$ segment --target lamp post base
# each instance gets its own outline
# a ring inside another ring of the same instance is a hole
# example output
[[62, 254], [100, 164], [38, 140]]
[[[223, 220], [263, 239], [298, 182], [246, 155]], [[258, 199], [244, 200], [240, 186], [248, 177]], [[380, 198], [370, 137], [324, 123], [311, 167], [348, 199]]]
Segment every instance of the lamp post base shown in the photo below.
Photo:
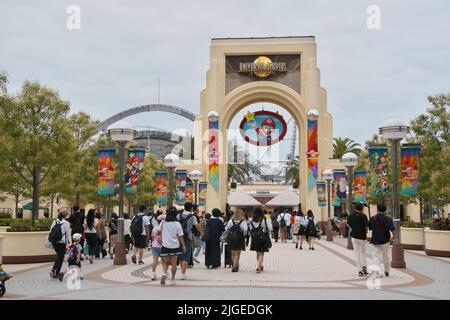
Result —
[[406, 263], [404, 257], [404, 251], [401, 245], [402, 244], [394, 244], [392, 248], [392, 256], [391, 267], [394, 268], [406, 268]]
[[326, 236], [326, 241], [333, 241], [333, 232], [331, 222], [331, 220], [329, 220], [327, 225]]
[[125, 265], [127, 264], [126, 251], [125, 243], [123, 242], [117, 242], [115, 248], [115, 254], [113, 262], [114, 265]]
[[348, 235], [347, 248], [347, 249], [352, 250], [354, 249], [350, 234]]

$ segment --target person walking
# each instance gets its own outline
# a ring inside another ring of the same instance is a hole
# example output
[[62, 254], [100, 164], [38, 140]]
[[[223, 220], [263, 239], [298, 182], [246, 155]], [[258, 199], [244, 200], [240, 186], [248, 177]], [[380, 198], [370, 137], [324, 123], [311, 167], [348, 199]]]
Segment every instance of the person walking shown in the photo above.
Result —
[[[148, 240], [150, 239], [149, 228], [150, 222], [148, 216], [144, 214], [146, 209], [145, 205], [139, 205], [139, 211], [133, 218], [130, 228], [131, 234], [133, 238], [134, 244], [134, 249], [132, 257], [131, 257], [133, 264], [144, 264], [143, 260], [143, 254], [144, 250], [148, 244]], [[136, 260], [138, 256], [139, 260]]]
[[156, 220], [158, 224], [158, 227], [152, 229], [152, 247], [151, 245], [152, 250], [152, 255], [153, 259], [152, 264], [152, 272], [151, 279], [152, 281], [156, 280], [156, 270], [159, 258], [160, 258], [162, 246], [162, 240], [161, 233], [158, 233], [158, 228], [159, 226], [165, 218], [166, 216], [162, 214], [161, 214], [157, 216]]
[[130, 231], [131, 225], [131, 220], [128, 213], [124, 213], [124, 239], [127, 255], [130, 251], [130, 248], [132, 243], [131, 230]]
[[[70, 223], [71, 233], [73, 234], [78, 233], [82, 235], [84, 235], [84, 226], [85, 216], [78, 205], [74, 205], [72, 208], [72, 213], [69, 218], [68, 221]], [[84, 248], [85, 246], [85, 240], [83, 236], [81, 240], [80, 239], [80, 244], [82, 248]], [[81, 260], [84, 260], [84, 253], [85, 255], [84, 249], [83, 249], [82, 249]]]
[[162, 257], [163, 269], [163, 273], [161, 277], [160, 284], [165, 286], [167, 277], [167, 272], [170, 265], [172, 275], [170, 284], [175, 285], [175, 278], [177, 270], [177, 257], [185, 251], [186, 249], [184, 242], [184, 236], [182, 227], [177, 218], [177, 209], [174, 207], [170, 207], [167, 211], [166, 217], [159, 225], [157, 235], [161, 235], [162, 244], [160, 256]]
[[[232, 255], [231, 250], [227, 242], [223, 243], [222, 241], [222, 243], [224, 254], [224, 264], [225, 268], [232, 268]], [[232, 216], [234, 213], [228, 207], [227, 209], [228, 211], [226, 212], [225, 219], [223, 222], [224, 226], [224, 230], [225, 229], [228, 222], [229, 221], [230, 221]]]
[[277, 244], [279, 237], [279, 224], [277, 218], [278, 220], [278, 214], [275, 212], [270, 213], [271, 221], [273, 229], [273, 238]]
[[280, 238], [281, 242], [284, 243], [282, 242], [286, 243], [287, 242], [288, 232], [288, 226], [290, 226], [290, 217], [291, 217], [289, 213], [286, 213], [281, 211], [278, 216], [277, 220], [279, 224]]
[[374, 260], [379, 269], [376, 276], [381, 277], [381, 265], [380, 256], [382, 256], [384, 267], [384, 273], [386, 277], [389, 276], [390, 270], [390, 265], [388, 249], [390, 240], [394, 238], [395, 227], [391, 218], [387, 217], [385, 214], [387, 209], [385, 204], [377, 204], [377, 214], [371, 217], [368, 226], [369, 230], [372, 230], [372, 234], [371, 243], [375, 246], [375, 251], [373, 257]]
[[99, 221], [95, 216], [95, 209], [89, 209], [85, 220], [84, 225], [86, 240], [88, 247], [89, 254], [88, 258], [91, 264], [93, 263], [96, 249], [97, 249], [97, 229], [96, 229], [99, 222]]
[[311, 250], [315, 250], [314, 247], [314, 239], [319, 237], [317, 230], [317, 225], [318, 223], [313, 214], [312, 210], [308, 210], [307, 212], [305, 232], [306, 239], [309, 245], [309, 249]]
[[352, 241], [356, 258], [356, 263], [358, 270], [358, 276], [364, 276], [368, 275], [367, 268], [366, 249], [366, 245], [368, 225], [368, 220], [366, 215], [362, 212], [363, 208], [363, 204], [358, 202], [359, 203], [354, 203], [354, 212], [350, 214], [347, 220], [347, 224], [349, 228], [350, 232], [349, 237], [350, 235]]
[[66, 210], [61, 210], [58, 215], [57, 219], [53, 221], [51, 226], [48, 240], [52, 245], [56, 254], [56, 258], [52, 268], [50, 272], [50, 277], [54, 279], [58, 277], [61, 272], [61, 270], [64, 260], [64, 255], [65, 257], [67, 243], [70, 243], [71, 239], [71, 231], [69, 222], [65, 220], [69, 218], [69, 212]]
[[250, 227], [251, 243], [250, 250], [256, 252], [257, 263], [256, 274], [264, 271], [263, 261], [265, 252], [269, 252], [270, 246], [271, 248], [270, 232], [273, 231], [272, 227], [271, 220], [264, 217], [263, 211], [261, 207], [257, 207], [254, 211], [253, 216], [250, 223]]
[[115, 251], [115, 246], [117, 242], [118, 238], [118, 216], [114, 211], [111, 215], [111, 219], [108, 225], [109, 229], [109, 251], [110, 259], [113, 259]]
[[296, 213], [294, 212], [292, 212], [292, 215], [290, 212], [290, 223], [288, 227], [288, 238], [290, 241], [291, 239], [293, 243], [296, 243], [297, 240], [295, 236], [294, 235], [293, 229], [295, 222]]
[[205, 264], [208, 269], [212, 268], [213, 269], [220, 267], [221, 263], [221, 255], [220, 242], [221, 236], [225, 229], [224, 224], [220, 218], [221, 211], [215, 207], [212, 211], [212, 217], [207, 221], [206, 228], [206, 233], [205, 258]]
[[228, 232], [228, 245], [231, 251], [232, 257], [232, 272], [239, 272], [239, 263], [241, 251], [245, 251], [245, 236], [248, 231], [248, 227], [246, 222], [245, 215], [242, 209], [237, 209], [236, 213], [234, 213], [232, 217], [228, 222], [226, 228]]
[[180, 255], [181, 275], [181, 280], [186, 280], [186, 272], [190, 258], [193, 253], [192, 246], [193, 239], [193, 235], [192, 231], [195, 227], [197, 231], [201, 231], [200, 225], [197, 219], [192, 212], [193, 208], [193, 204], [190, 202], [186, 202], [184, 206], [184, 212], [178, 214], [177, 218], [181, 225], [183, 230], [184, 238], [184, 243], [186, 250]]
[[101, 212], [96, 212], [95, 217], [98, 221], [98, 223], [96, 227], [97, 241], [97, 246], [95, 252], [95, 258], [100, 258], [101, 254], [103, 259], [107, 254], [106, 250], [104, 249], [104, 245], [107, 240], [106, 226], [106, 222], [102, 217]]
[[[192, 248], [193, 252], [190, 258], [190, 260], [188, 264], [189, 267], [193, 267], [195, 260], [195, 263], [200, 263], [200, 261], [196, 259], [195, 253], [197, 249], [201, 247], [201, 239], [200, 241], [201, 234], [201, 230], [199, 231], [194, 227], [192, 230], [193, 237]], [[201, 221], [200, 219], [198, 205], [194, 204], [193, 207], [193, 214], [197, 220], [201, 228]]]
[[197, 258], [201, 251], [204, 255], [205, 253], [205, 247], [206, 243], [205, 242], [206, 224], [208, 219], [211, 218], [211, 214], [210, 213], [206, 213], [205, 215], [200, 217], [201, 233], [200, 238], [201, 246], [195, 249], [194, 254], [195, 258]]
[[[81, 261], [80, 263], [81, 254], [82, 246], [81, 248], [80, 242], [82, 235], [78, 233], [75, 233], [72, 237], [72, 244], [67, 248], [68, 256], [68, 268], [66, 273], [70, 272], [74, 272], [77, 280], [82, 280], [84, 279], [80, 276], [81, 268]], [[64, 272], [60, 272], [57, 278], [61, 281], [63, 281], [64, 276]]]
[[294, 228], [294, 233], [296, 237], [296, 242], [295, 249], [299, 248], [301, 251], [303, 242], [305, 239], [305, 232], [308, 222], [304, 215], [302, 211], [298, 211], [296, 215], [293, 230]]

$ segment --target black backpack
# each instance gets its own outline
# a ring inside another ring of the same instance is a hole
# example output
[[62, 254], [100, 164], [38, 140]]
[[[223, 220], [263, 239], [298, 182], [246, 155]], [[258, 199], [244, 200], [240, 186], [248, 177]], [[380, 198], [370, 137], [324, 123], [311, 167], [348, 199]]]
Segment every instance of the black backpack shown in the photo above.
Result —
[[48, 238], [49, 242], [53, 244], [54, 243], [58, 243], [63, 237], [62, 226], [62, 222], [61, 222], [57, 220], [55, 223], [55, 224], [50, 231]]
[[279, 226], [282, 227], [287, 227], [287, 226], [285, 218], [285, 214], [283, 214], [283, 216], [280, 221]]
[[256, 228], [254, 227], [253, 222], [250, 223], [251, 227], [250, 234], [252, 238], [252, 243], [256, 245], [257, 246], [264, 244], [266, 240], [266, 236], [261, 222], [259, 224]]
[[189, 214], [188, 216], [184, 217], [183, 218], [183, 214], [180, 214], [180, 216], [179, 221], [182, 227], [183, 232], [185, 241], [186, 240], [188, 240], [188, 222], [193, 216], [193, 214]]
[[234, 247], [237, 247], [243, 242], [244, 238], [244, 234], [241, 228], [240, 227], [241, 222], [242, 224], [242, 219], [240, 222], [236, 224], [234, 220], [232, 220], [233, 226], [229, 229], [227, 238], [228, 244]]
[[143, 215], [138, 215], [134, 217], [131, 223], [130, 230], [133, 237], [138, 237], [142, 234], [143, 230]]

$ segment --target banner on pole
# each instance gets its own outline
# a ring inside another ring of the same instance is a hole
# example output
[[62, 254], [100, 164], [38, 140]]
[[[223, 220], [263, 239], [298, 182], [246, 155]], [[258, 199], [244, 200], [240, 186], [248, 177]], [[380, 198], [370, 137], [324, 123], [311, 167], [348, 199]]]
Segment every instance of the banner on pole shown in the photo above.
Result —
[[389, 190], [390, 188], [389, 184], [388, 169], [388, 162], [389, 158], [388, 151], [388, 147], [384, 145], [374, 146], [368, 148], [368, 153], [371, 172], [373, 176], [370, 180], [370, 185], [374, 188], [373, 193], [375, 195], [385, 195], [389, 194]]
[[101, 149], [97, 151], [98, 165], [98, 194], [103, 195], [113, 195], [115, 191], [115, 172], [114, 163], [115, 149], [111, 148], [106, 149]]
[[208, 183], [206, 182], [199, 182], [198, 187], [198, 194], [199, 192], [198, 198], [198, 202], [199, 206], [205, 206], [206, 204], [207, 187]]
[[334, 196], [333, 206], [339, 207], [341, 204], [345, 204], [347, 196], [346, 190], [347, 186], [347, 180], [345, 170], [339, 170], [339, 169], [333, 171], [333, 175], [334, 179], [333, 180], [334, 192], [333, 196]]
[[189, 202], [194, 203], [194, 201], [193, 196], [194, 198], [193, 189], [193, 184], [192, 182], [188, 182], [186, 183], [185, 194], [185, 202]]
[[143, 169], [145, 156], [145, 150], [141, 149], [129, 149], [128, 152], [128, 158], [126, 168], [125, 178], [126, 184], [126, 193], [136, 193], [140, 175]]
[[209, 121], [209, 148], [208, 152], [209, 162], [209, 178], [210, 182], [214, 189], [219, 190], [219, 154], [218, 150], [219, 144], [218, 146], [219, 134], [219, 121]]
[[157, 204], [162, 206], [167, 204], [167, 198], [168, 182], [167, 184], [168, 176], [167, 172], [157, 172], [155, 173], [155, 177], [156, 193], [155, 191], [156, 197], [156, 202]]
[[420, 145], [412, 144], [405, 144], [401, 146], [401, 187], [400, 194], [409, 196], [417, 194], [417, 190], [419, 175], [419, 161], [421, 149]]
[[354, 202], [357, 202], [366, 203], [367, 199], [367, 185], [366, 180], [367, 174], [365, 170], [356, 170], [354, 174], [353, 183], [353, 190]]
[[319, 207], [323, 207], [327, 205], [326, 196], [326, 183], [322, 181], [318, 181], [316, 184], [317, 193], [318, 199], [318, 205]]
[[187, 180], [188, 172], [187, 170], [176, 170], [175, 174], [176, 184], [176, 196], [175, 203], [178, 205], [184, 205], [185, 201], [185, 193]]
[[318, 154], [319, 156], [318, 149], [318, 119], [308, 119], [307, 125], [308, 133], [308, 149], [307, 153], [308, 165], [308, 189], [309, 191], [313, 190], [317, 180], [318, 176]]

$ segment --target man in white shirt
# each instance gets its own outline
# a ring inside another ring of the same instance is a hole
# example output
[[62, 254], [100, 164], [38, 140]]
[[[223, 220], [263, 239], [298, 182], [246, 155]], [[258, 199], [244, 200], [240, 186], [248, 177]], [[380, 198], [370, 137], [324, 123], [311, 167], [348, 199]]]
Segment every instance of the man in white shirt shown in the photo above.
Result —
[[[148, 245], [148, 239], [150, 239], [149, 228], [150, 223], [149, 218], [145, 214], [146, 207], [142, 204], [139, 208], [139, 212], [133, 219], [131, 225], [131, 231], [134, 241], [134, 253], [132, 257], [132, 262], [136, 265], [136, 255], [139, 255], [139, 259], [138, 264], [142, 264], [144, 263], [142, 259], [143, 255], [144, 248]], [[142, 233], [138, 234], [132, 232], [136, 230], [133, 226], [138, 223], [140, 219], [142, 222]]]
[[279, 224], [279, 229], [281, 242], [287, 242], [287, 236], [288, 226], [290, 226], [291, 215], [288, 213], [281, 212], [278, 216], [277, 221]]

